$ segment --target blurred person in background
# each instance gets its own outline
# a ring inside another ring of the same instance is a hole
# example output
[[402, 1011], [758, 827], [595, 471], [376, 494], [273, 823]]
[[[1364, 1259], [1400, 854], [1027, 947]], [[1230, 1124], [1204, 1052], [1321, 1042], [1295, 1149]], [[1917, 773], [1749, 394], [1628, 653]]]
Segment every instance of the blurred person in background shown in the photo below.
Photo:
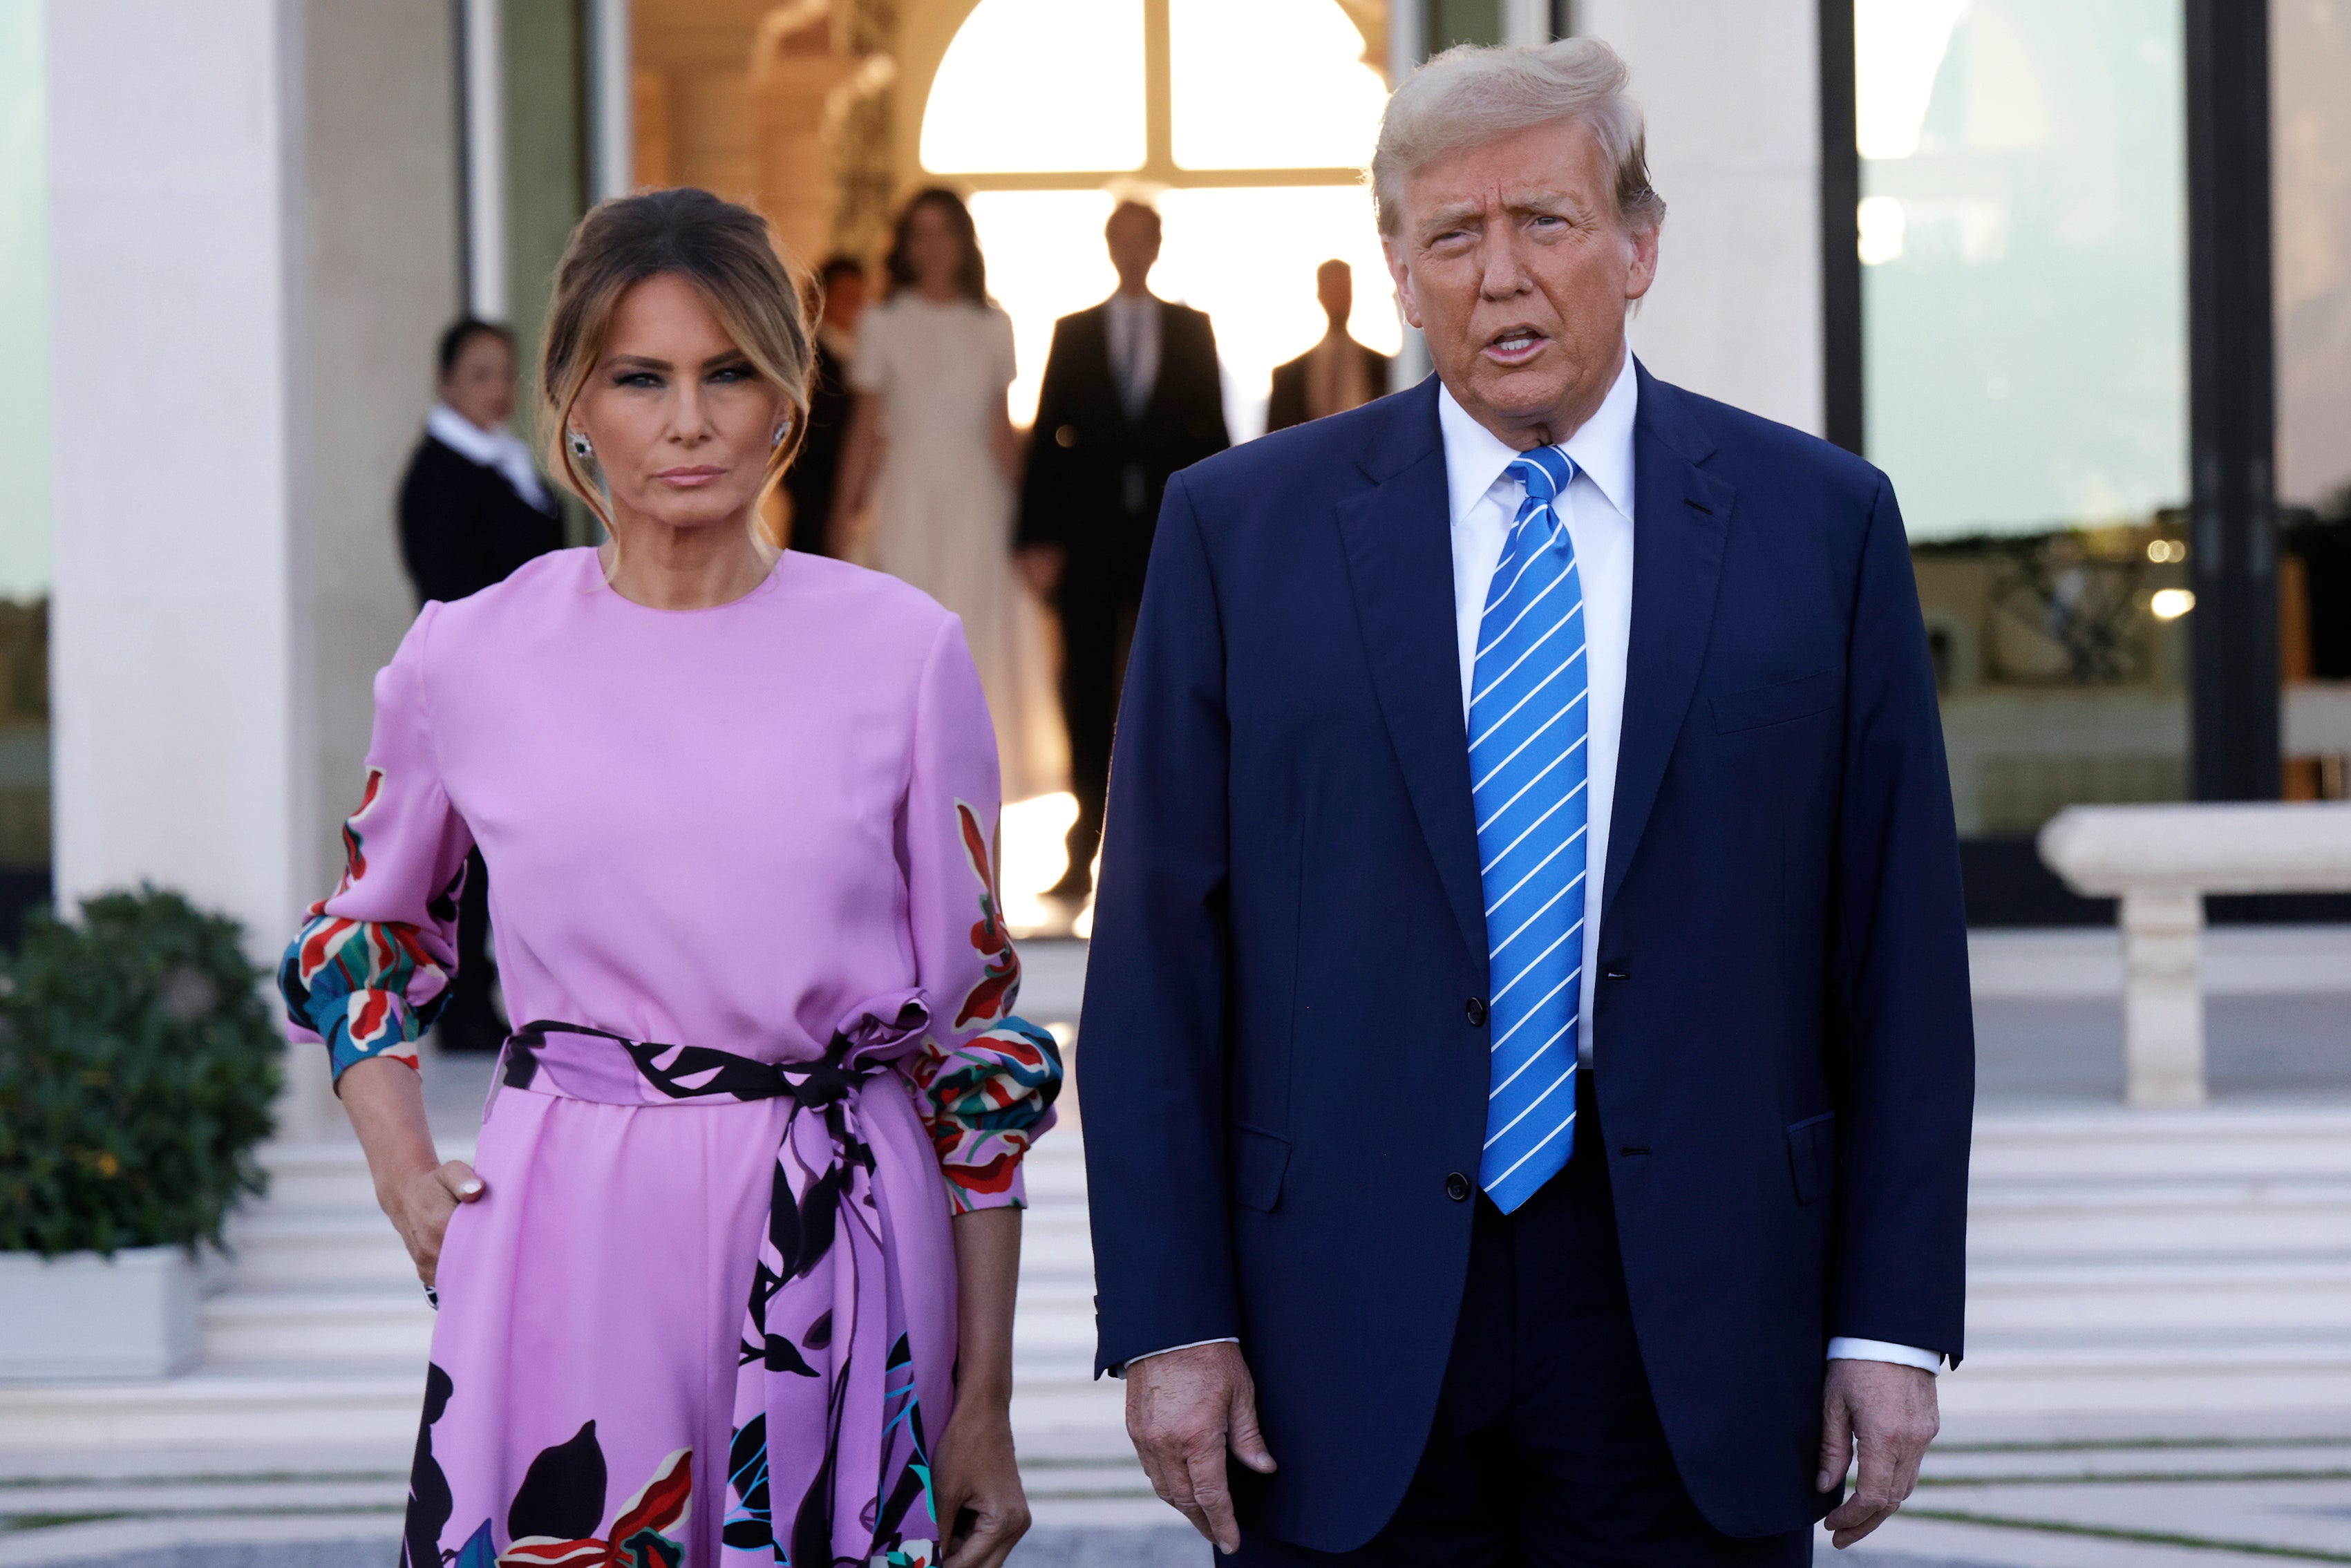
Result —
[[1061, 788], [1068, 764], [1051, 713], [1050, 655], [1041, 605], [1015, 574], [1010, 549], [1019, 451], [1006, 398], [1016, 372], [1011, 319], [987, 294], [985, 263], [968, 209], [953, 191], [934, 187], [914, 194], [899, 214], [886, 264], [888, 293], [862, 316], [851, 383], [855, 395], [833, 507], [832, 545], [839, 555], [870, 505], [872, 538], [860, 543], [857, 557], [926, 591], [961, 618], [995, 725], [1006, 800], [1017, 800]]
[[782, 485], [791, 505], [789, 548], [808, 553], [831, 554], [831, 517], [841, 454], [853, 402], [848, 377], [854, 360], [858, 323], [866, 305], [867, 282], [864, 264], [855, 257], [838, 254], [827, 259], [820, 271], [810, 396], [809, 429]]
[[1329, 322], [1326, 334], [1306, 353], [1277, 368], [1272, 374], [1267, 422], [1268, 433], [1353, 409], [1386, 393], [1392, 360], [1353, 339], [1347, 329], [1353, 297], [1351, 267], [1343, 260], [1331, 259], [1316, 269], [1317, 297]]
[[[580, 221], [558, 270], [541, 379], [558, 475], [606, 524], [606, 545], [550, 554], [472, 600], [427, 605], [375, 684], [374, 728], [344, 877], [300, 928], [278, 976], [295, 1038], [322, 1044], [384, 1207], [437, 1306], [403, 1540], [407, 1568], [520, 1562], [712, 1565], [727, 1561], [998, 1568], [1028, 1523], [1008, 1417], [1024, 1153], [1050, 1124], [1061, 1067], [1050, 1037], [1011, 1016], [1019, 959], [991, 911], [998, 774], [977, 678], [955, 617], [887, 576], [770, 545], [758, 510], [794, 453], [810, 357], [800, 298], [757, 214], [692, 188], [605, 201]], [[506, 988], [517, 1019], [470, 1166], [437, 1155], [413, 1051], [454, 958], [450, 895], [475, 841], [497, 866]]]
[[1023, 572], [1033, 587], [1055, 593], [1062, 633], [1061, 698], [1078, 815], [1067, 836], [1068, 869], [1050, 896], [1081, 901], [1092, 889], [1092, 865], [1100, 841], [1114, 723], [1127, 644], [1133, 634], [1162, 495], [1171, 474], [1228, 446], [1213, 328], [1207, 314], [1153, 296], [1147, 278], [1160, 254], [1163, 225], [1155, 210], [1133, 201], [1121, 203], [1109, 217], [1104, 235], [1120, 286], [1108, 300], [1055, 323], [1022, 489], [1019, 540]]
[[[517, 359], [511, 333], [503, 327], [467, 316], [444, 330], [437, 348], [438, 395], [401, 485], [396, 509], [403, 562], [421, 601], [455, 602], [503, 580], [523, 564], [564, 544], [561, 513], [526, 443], [506, 428], [517, 407]], [[444, 1051], [497, 1051], [507, 1030], [493, 998], [496, 972], [490, 956], [487, 873], [477, 853], [473, 855], [460, 903], [458, 977], [440, 1017], [434, 1040]]]

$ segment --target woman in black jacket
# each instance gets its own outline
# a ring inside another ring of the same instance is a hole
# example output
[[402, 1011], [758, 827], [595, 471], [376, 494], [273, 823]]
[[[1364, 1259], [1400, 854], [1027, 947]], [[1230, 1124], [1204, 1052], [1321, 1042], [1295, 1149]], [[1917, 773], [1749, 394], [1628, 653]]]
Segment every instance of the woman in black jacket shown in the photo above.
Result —
[[527, 561], [564, 544], [561, 515], [524, 441], [505, 430], [517, 402], [515, 352], [511, 335], [501, 327], [467, 317], [444, 330], [439, 344], [439, 401], [427, 416], [425, 433], [413, 455], [399, 494], [399, 526], [404, 563], [421, 600], [452, 602], [500, 581]]

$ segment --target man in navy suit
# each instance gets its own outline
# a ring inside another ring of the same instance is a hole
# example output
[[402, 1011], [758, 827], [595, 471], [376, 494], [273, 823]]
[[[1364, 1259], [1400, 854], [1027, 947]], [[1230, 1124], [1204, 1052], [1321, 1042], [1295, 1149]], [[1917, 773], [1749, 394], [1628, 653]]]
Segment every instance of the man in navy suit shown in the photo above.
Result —
[[1656, 381], [1628, 355], [1624, 319], [1653, 278], [1662, 217], [1621, 61], [1582, 39], [1440, 56], [1391, 100], [1373, 169], [1379, 220], [1405, 312], [1426, 331], [1437, 375], [1415, 390], [1212, 457], [1169, 484], [1127, 679], [1079, 1057], [1098, 1278], [1101, 1370], [1125, 1374], [1129, 1429], [1160, 1494], [1248, 1564], [1782, 1564], [1808, 1562], [1815, 1520], [1848, 1545], [1900, 1506], [1936, 1427], [1935, 1368], [1960, 1355], [1972, 1040], [1957, 852], [1933, 683], [1902, 523], [1884, 475], [1822, 442]]

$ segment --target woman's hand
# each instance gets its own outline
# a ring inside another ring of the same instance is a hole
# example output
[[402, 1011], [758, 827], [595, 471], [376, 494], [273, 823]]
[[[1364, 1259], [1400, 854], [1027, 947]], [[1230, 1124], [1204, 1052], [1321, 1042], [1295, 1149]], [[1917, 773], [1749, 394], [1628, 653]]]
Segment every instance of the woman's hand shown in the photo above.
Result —
[[393, 1222], [427, 1290], [434, 1288], [439, 1257], [448, 1220], [458, 1204], [476, 1201], [487, 1189], [473, 1170], [463, 1162], [439, 1163], [423, 1104], [419, 1072], [400, 1061], [380, 1058], [355, 1063], [342, 1073], [336, 1088], [366, 1155], [381, 1207]]
[[434, 1287], [440, 1253], [449, 1220], [458, 1204], [476, 1201], [486, 1193], [486, 1186], [466, 1163], [452, 1160], [434, 1168], [413, 1172], [379, 1188], [379, 1201], [401, 1237], [415, 1266], [420, 1280], [428, 1290]]
[[[934, 1497], [946, 1568], [998, 1568], [1031, 1521], [1015, 1458], [1008, 1414], [1012, 1380], [1012, 1329], [1019, 1269], [1022, 1210], [1007, 1205], [961, 1214], [951, 1222], [956, 1260], [959, 1322], [956, 1403], [934, 1455]], [[977, 1518], [971, 1529], [957, 1540], [957, 1518], [967, 1508]]]
[[[1007, 1401], [981, 1398], [958, 1401], [934, 1455], [934, 1494], [945, 1556], [943, 1568], [998, 1568], [1030, 1525], [1030, 1514], [1017, 1466]], [[956, 1521], [967, 1509], [976, 1517], [967, 1532], [956, 1537]]]

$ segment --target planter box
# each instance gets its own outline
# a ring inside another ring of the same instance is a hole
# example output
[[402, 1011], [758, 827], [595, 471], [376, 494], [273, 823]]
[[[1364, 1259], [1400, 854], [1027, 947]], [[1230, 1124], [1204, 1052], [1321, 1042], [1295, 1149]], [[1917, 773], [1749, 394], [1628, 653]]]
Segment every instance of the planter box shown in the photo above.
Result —
[[47, 1260], [29, 1252], [0, 1252], [0, 1382], [155, 1378], [175, 1375], [193, 1368], [201, 1355], [197, 1270], [183, 1249], [175, 1246], [120, 1250], [109, 1260], [95, 1253], [75, 1253]]

